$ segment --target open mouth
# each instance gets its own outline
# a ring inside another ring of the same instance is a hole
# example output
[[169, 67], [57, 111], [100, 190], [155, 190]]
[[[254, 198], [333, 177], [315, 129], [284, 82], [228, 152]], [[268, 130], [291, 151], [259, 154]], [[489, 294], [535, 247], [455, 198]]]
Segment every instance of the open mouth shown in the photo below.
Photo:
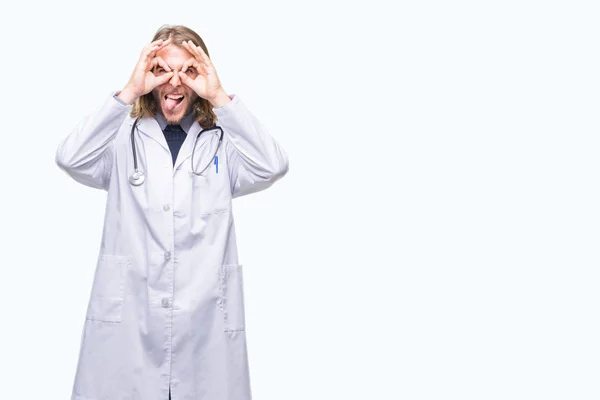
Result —
[[165, 108], [169, 111], [173, 111], [179, 106], [183, 103], [184, 97], [184, 95], [181, 95], [169, 94], [164, 96]]

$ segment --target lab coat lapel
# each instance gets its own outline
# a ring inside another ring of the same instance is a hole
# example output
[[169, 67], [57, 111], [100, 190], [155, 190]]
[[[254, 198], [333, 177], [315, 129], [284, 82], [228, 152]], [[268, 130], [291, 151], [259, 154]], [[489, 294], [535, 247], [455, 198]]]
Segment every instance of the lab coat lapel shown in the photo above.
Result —
[[[164, 135], [156, 119], [149, 117], [143, 117], [138, 123], [138, 128], [140, 132], [153, 139], [161, 145], [166, 151], [170, 153], [170, 151]], [[132, 120], [130, 124], [133, 124], [134, 120]]]
[[191, 157], [192, 152], [196, 137], [200, 131], [200, 126], [198, 122], [194, 122], [190, 128], [188, 132], [185, 140], [178, 154], [174, 167], [174, 173], [180, 166], [184, 161]]

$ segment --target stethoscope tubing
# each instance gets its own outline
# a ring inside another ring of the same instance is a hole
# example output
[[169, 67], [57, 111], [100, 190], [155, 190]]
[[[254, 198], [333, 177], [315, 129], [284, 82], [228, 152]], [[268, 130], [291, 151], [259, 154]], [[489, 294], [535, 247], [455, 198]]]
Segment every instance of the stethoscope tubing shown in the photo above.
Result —
[[[195, 175], [200, 176], [211, 165], [211, 161], [216, 159], [216, 156], [222, 143], [223, 137], [224, 135], [223, 130], [220, 126], [214, 125], [211, 127], [202, 129], [195, 138], [191, 159], [191, 170]], [[216, 149], [208, 164], [199, 172], [196, 172], [194, 166], [194, 157], [197, 141], [202, 134], [202, 133], [216, 129], [220, 131], [218, 144]], [[137, 155], [135, 137], [135, 130], [141, 117], [137, 117], [133, 123], [130, 136], [133, 156], [134, 172], [130, 178], [131, 184], [137, 186], [142, 184], [145, 180], [145, 174], [141, 171], [138, 170]]]
[[198, 173], [194, 169], [195, 164], [194, 163], [194, 157], [196, 145], [198, 139], [202, 133], [216, 129], [220, 130], [219, 141], [216, 149], [213, 155], [209, 160], [214, 160], [223, 140], [223, 131], [221, 127], [216, 125], [211, 126], [213, 127], [206, 128], [199, 132], [194, 142], [194, 145], [192, 151], [191, 162], [191, 166], [192, 172], [196, 175], [200, 176], [206, 169], [210, 167], [211, 161]]

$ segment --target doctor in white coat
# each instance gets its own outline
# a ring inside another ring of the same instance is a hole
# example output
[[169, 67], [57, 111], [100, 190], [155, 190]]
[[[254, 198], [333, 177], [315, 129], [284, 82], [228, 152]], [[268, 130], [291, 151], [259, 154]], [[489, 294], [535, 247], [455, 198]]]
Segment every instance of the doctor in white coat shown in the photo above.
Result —
[[[84, 325], [71, 400], [202, 400], [250, 400], [251, 396], [246, 342], [242, 267], [238, 259], [232, 204], [233, 198], [268, 188], [288, 171], [287, 155], [237, 95], [226, 95], [203, 42], [195, 32], [183, 26], [165, 26], [157, 32], [151, 44], [145, 47], [127, 85], [120, 91], [113, 92], [96, 112], [83, 120], [57, 147], [56, 163], [75, 180], [85, 185], [107, 191], [107, 200], [102, 238]], [[174, 162], [162, 128], [165, 124], [185, 126], [188, 131]], [[214, 129], [198, 135], [202, 129], [215, 124], [223, 129], [223, 139], [214, 157], [212, 153], [219, 136]], [[144, 174], [144, 182], [133, 185], [131, 178], [134, 172], [134, 149], [138, 170]], [[205, 167], [210, 166], [200, 175], [194, 174]]]

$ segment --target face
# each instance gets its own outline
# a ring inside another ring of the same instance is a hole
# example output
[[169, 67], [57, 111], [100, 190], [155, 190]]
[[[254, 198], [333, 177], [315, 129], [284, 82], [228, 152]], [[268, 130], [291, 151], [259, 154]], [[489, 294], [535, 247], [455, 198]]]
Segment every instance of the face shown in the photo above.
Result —
[[[164, 60], [174, 73], [170, 81], [153, 89], [152, 94], [168, 124], [179, 124], [182, 118], [192, 110], [192, 105], [198, 96], [194, 91], [182, 83], [178, 74], [184, 63], [193, 57], [188, 51], [183, 48], [170, 44], [159, 51], [156, 55]], [[189, 78], [194, 79], [198, 76], [197, 71], [193, 68], [189, 67], [185, 72]], [[167, 72], [161, 66], [156, 66], [153, 71], [155, 76], [161, 75]]]

